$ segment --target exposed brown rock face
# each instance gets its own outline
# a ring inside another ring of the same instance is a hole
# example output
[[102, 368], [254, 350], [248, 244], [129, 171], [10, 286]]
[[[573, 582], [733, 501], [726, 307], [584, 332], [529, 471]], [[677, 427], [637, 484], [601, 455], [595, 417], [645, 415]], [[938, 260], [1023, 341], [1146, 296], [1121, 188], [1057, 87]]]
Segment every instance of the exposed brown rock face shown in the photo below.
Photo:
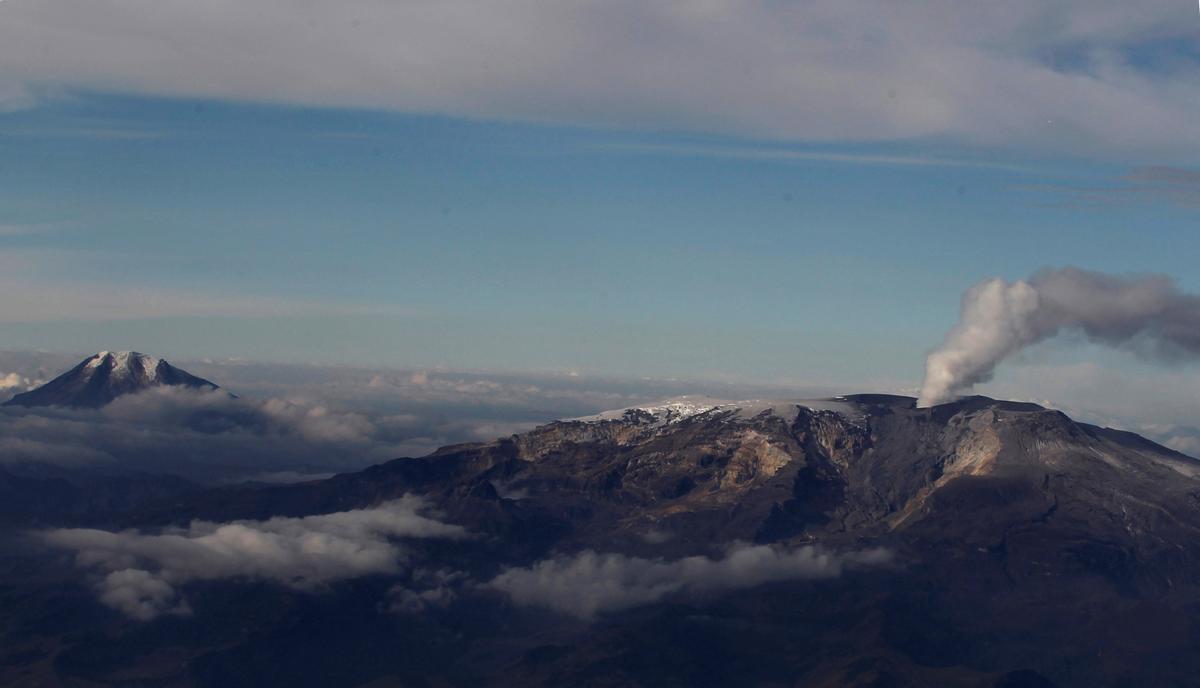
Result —
[[[338, 493], [338, 504], [378, 500], [413, 490], [440, 497], [452, 513], [484, 500], [493, 509], [560, 522], [565, 538], [545, 546], [612, 546], [615, 531], [634, 549], [644, 549], [635, 536], [650, 529], [673, 536], [657, 548], [665, 553], [688, 553], [734, 539], [768, 542], [794, 538], [883, 537], [891, 533], [944, 528], [943, 519], [989, 533], [1022, 513], [1031, 518], [1056, 503], [1055, 522], [1077, 517], [1097, 528], [1101, 522], [1114, 539], [1164, 529], [1174, 536], [1200, 525], [1195, 507], [1200, 490], [1200, 462], [1129, 434], [1076, 423], [1061, 413], [1036, 406], [975, 397], [930, 409], [918, 409], [910, 397], [861, 395], [832, 401], [723, 403], [680, 412], [673, 408], [635, 409], [592, 419], [555, 422], [520, 435], [487, 443], [448, 447], [424, 459], [405, 459], [323, 483], [276, 490], [282, 495]], [[998, 510], [986, 496], [973, 505], [970, 495], [1000, 488], [1009, 496]], [[258, 494], [256, 512], [269, 512], [271, 501]], [[180, 511], [175, 516], [207, 515]]]
[[[1120, 433], [1075, 423], [1060, 413], [1035, 406], [974, 398], [933, 409], [917, 409], [908, 398], [871, 395], [840, 400], [835, 411], [816, 403], [724, 404], [686, 414], [639, 409], [601, 419], [553, 423], [512, 439], [523, 463], [504, 478], [509, 489], [525, 489], [529, 500], [553, 502], [565, 486], [589, 496], [599, 520], [606, 511], [626, 524], [669, 529], [674, 521], [704, 521], [727, 536], [764, 540], [795, 536], [819, 537], [851, 532], [874, 535], [890, 530], [914, 528], [941, 504], [936, 495], [947, 489], [1007, 480], [1047, 500], [1057, 484], [1067, 484], [1087, 500], [1087, 509], [1125, 519], [1145, 509], [1146, 497], [1172, 495], [1183, 503], [1197, 473], [1197, 463], [1149, 442], [1132, 443]], [[1106, 480], [1121, 488], [1113, 492], [1095, 484]], [[1121, 471], [1122, 477], [1104, 476], [1107, 471]]]
[[[486, 443], [448, 447], [424, 458], [396, 460], [364, 471], [307, 484], [210, 492], [131, 515], [121, 525], [144, 527], [201, 518], [216, 521], [311, 514], [368, 506], [415, 491], [437, 506], [440, 518], [466, 527], [475, 537], [451, 546], [427, 546], [438, 565], [483, 582], [507, 566], [527, 567], [588, 549], [654, 561], [700, 555], [719, 556], [735, 541], [778, 544], [781, 550], [812, 542], [834, 551], [884, 546], [896, 553], [892, 568], [853, 573], [825, 583], [783, 583], [631, 610], [585, 626], [546, 616], [513, 616], [509, 606], [467, 593], [439, 630], [448, 660], [422, 667], [420, 675], [450, 676], [463, 685], [659, 685], [1000, 686], [1191, 685], [1200, 668], [1194, 645], [1200, 634], [1200, 463], [1131, 434], [1087, 425], [1040, 406], [975, 397], [921, 410], [910, 397], [861, 395], [830, 400], [699, 404], [691, 401], [548, 424], [527, 433]], [[363, 629], [346, 651], [375, 636], [376, 599], [361, 604]], [[431, 635], [407, 639], [417, 648]], [[267, 645], [256, 652], [284, 652]]]

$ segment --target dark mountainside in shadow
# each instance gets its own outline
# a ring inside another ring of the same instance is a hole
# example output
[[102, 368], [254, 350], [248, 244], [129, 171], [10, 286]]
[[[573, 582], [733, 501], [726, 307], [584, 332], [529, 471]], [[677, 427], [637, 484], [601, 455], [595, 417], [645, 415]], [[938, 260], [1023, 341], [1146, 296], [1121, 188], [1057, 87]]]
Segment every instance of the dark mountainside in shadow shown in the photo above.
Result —
[[[69, 553], [52, 552], [37, 566], [16, 555], [3, 560], [0, 682], [108, 685], [564, 685], [1031, 686], [1194, 685], [1200, 662], [1200, 462], [1134, 435], [1088, 425], [1036, 405], [974, 397], [919, 410], [911, 397], [860, 395], [826, 400], [717, 404], [689, 400], [559, 422], [487, 443], [446, 447], [427, 457], [394, 461], [322, 481], [280, 486], [239, 486], [149, 499], [136, 508], [95, 519], [94, 527], [148, 530], [184, 526], [195, 519], [215, 522], [328, 513], [370, 507], [407, 494], [422, 494], [437, 510], [439, 520], [467, 528], [467, 540], [406, 542], [409, 571], [336, 582], [316, 591], [296, 591], [268, 581], [203, 579], [182, 586], [194, 615], [135, 622], [100, 604]], [[700, 594], [676, 594], [584, 619], [517, 603], [486, 584], [509, 567], [528, 567], [588, 550], [669, 562], [697, 554], [717, 558], [737, 541], [791, 547], [814, 543], [833, 553], [885, 547], [893, 554], [888, 565], [850, 568], [828, 579], [780, 581]], [[387, 605], [397, 583], [418, 590], [418, 571], [451, 571], [452, 600], [413, 613]]]

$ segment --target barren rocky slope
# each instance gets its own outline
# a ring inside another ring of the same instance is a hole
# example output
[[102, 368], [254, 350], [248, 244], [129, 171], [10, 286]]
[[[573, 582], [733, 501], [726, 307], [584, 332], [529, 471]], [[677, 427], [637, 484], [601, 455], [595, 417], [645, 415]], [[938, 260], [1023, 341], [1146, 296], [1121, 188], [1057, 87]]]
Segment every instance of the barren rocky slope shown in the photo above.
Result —
[[[427, 457], [392, 461], [363, 471], [299, 485], [233, 487], [170, 498], [112, 518], [109, 527], [155, 528], [202, 519], [218, 522], [325, 513], [367, 507], [408, 494], [423, 495], [443, 518], [475, 534], [465, 542], [412, 544], [409, 555], [482, 583], [503, 570], [590, 550], [665, 562], [696, 555], [718, 556], [737, 541], [793, 548], [812, 542], [831, 552], [883, 547], [894, 553], [892, 564], [821, 581], [780, 581], [697, 597], [675, 596], [585, 621], [513, 606], [481, 587], [465, 585], [454, 603], [416, 617], [379, 617], [387, 580], [336, 585], [321, 595], [227, 582], [195, 586], [211, 613], [171, 624], [174, 635], [150, 636], [144, 627], [96, 610], [38, 666], [104, 685], [145, 662], [187, 657], [182, 667], [154, 674], [161, 685], [247, 685], [246, 661], [273, 668], [272, 678], [299, 685], [595, 685], [1031, 686], [1194, 685], [1200, 655], [1200, 463], [1134, 435], [1083, 424], [1040, 406], [974, 397], [924, 410], [908, 397], [859, 395], [827, 400], [728, 402], [688, 399], [551, 424], [493, 442], [444, 448]], [[403, 652], [381, 654], [380, 643], [403, 643]], [[252, 613], [236, 612], [256, 589]], [[342, 653], [337, 664], [322, 659], [328, 652]]]

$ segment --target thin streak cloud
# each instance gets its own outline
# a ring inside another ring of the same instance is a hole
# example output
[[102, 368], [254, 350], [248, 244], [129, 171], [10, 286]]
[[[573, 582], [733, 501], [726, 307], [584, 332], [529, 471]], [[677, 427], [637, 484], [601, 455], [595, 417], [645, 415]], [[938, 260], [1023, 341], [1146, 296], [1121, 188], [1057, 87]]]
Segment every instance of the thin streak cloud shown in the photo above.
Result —
[[[362, 316], [403, 317], [415, 315], [415, 310], [402, 305], [351, 303], [314, 299], [298, 299], [211, 290], [205, 292], [158, 286], [145, 286], [46, 279], [40, 274], [51, 267], [61, 270], [82, 259], [71, 252], [55, 252], [52, 257], [40, 252], [0, 251], [0, 291], [5, 295], [0, 301], [0, 323], [26, 323], [68, 321], [99, 322], [177, 317], [277, 317], [349, 315]], [[9, 235], [30, 234], [40, 230], [17, 227]]]
[[983, 160], [911, 155], [888, 155], [802, 150], [775, 147], [663, 144], [631, 144], [613, 143], [597, 145], [595, 149], [629, 153], [662, 154], [695, 157], [706, 157], [785, 162], [824, 162], [853, 165], [912, 167], [985, 168], [1027, 173], [1033, 170], [1024, 166]]

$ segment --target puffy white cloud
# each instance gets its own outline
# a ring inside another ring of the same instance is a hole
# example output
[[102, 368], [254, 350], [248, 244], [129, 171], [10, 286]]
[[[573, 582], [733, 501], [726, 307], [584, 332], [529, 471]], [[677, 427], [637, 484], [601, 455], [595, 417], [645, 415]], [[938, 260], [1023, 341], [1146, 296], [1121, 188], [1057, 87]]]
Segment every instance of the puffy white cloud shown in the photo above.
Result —
[[163, 614], [171, 614], [186, 616], [191, 614], [191, 608], [186, 602], [180, 599], [177, 590], [169, 583], [148, 571], [137, 569], [123, 569], [107, 574], [98, 585], [99, 600], [106, 605], [140, 621], [149, 621]]
[[0, 392], [15, 393], [31, 389], [44, 383], [46, 380], [37, 379], [33, 379], [14, 372], [4, 374], [0, 374]]
[[619, 610], [654, 602], [676, 593], [700, 593], [750, 587], [785, 580], [832, 578], [839, 576], [847, 566], [866, 566], [887, 563], [892, 559], [889, 551], [880, 549], [838, 554], [808, 546], [787, 550], [765, 545], [754, 546], [741, 543], [734, 545], [719, 559], [697, 556], [668, 561], [586, 551], [575, 555], [544, 560], [530, 567], [507, 569], [485, 586], [503, 592], [519, 605], [542, 607], [589, 620], [598, 613]]
[[405, 588], [394, 588], [391, 592], [392, 601], [389, 607], [389, 611], [405, 614], [415, 614], [423, 612], [432, 607], [445, 607], [457, 598], [457, 593], [450, 587], [443, 585], [419, 591], [410, 590]]
[[355, 0], [330, 4], [264, 0], [249, 5], [237, 2], [20, 0], [0, 3], [0, 108], [28, 105], [36, 93], [71, 87], [180, 96], [205, 96], [281, 103], [378, 108], [475, 117], [636, 128], [701, 130], [739, 135], [827, 141], [950, 138], [983, 144], [1011, 143], [1089, 153], [1149, 151], [1183, 155], [1200, 147], [1200, 135], [1192, 125], [1198, 93], [1196, 60], [1174, 47], [1191, 36], [1196, 8], [1168, 0], [1066, 0], [1050, 3], [1022, 0], [993, 3], [816, 0], [804, 3], [595, 0], [389, 3]]
[[419, 569], [412, 574], [412, 586], [396, 585], [388, 592], [391, 599], [388, 610], [402, 614], [417, 614], [433, 608], [445, 607], [458, 598], [456, 587], [468, 582], [466, 574], [448, 569], [429, 570]]
[[44, 540], [54, 546], [75, 551], [78, 565], [105, 573], [97, 588], [102, 603], [145, 621], [167, 612], [184, 613], [187, 604], [179, 599], [176, 587], [191, 580], [240, 579], [271, 580], [299, 590], [314, 590], [334, 581], [374, 574], [398, 573], [405, 552], [393, 538], [466, 538], [465, 529], [420, 514], [427, 506], [420, 497], [408, 496], [371, 508], [295, 518], [276, 517], [268, 520], [221, 523], [195, 521], [187, 528], [148, 534], [135, 531], [112, 532], [92, 529], [60, 529], [43, 532]]

